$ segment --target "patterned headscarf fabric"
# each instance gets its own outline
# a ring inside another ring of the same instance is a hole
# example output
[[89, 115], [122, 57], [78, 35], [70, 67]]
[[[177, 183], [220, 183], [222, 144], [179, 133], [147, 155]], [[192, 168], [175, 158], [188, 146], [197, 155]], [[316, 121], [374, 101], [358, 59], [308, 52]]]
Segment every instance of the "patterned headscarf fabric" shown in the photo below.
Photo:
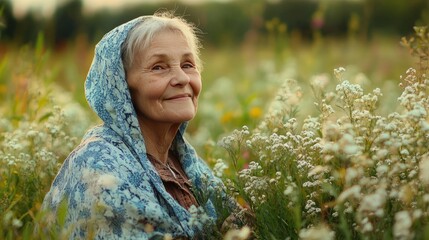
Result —
[[[125, 72], [121, 57], [121, 46], [130, 31], [136, 24], [151, 16], [144, 16], [132, 20], [117, 27], [105, 35], [96, 46], [94, 58], [85, 83], [85, 95], [90, 106], [104, 123], [89, 130], [85, 135], [81, 143], [66, 159], [44, 200], [43, 207], [57, 212], [64, 200], [67, 207], [65, 227], [71, 229], [70, 239], [85, 238], [90, 234], [97, 239], [147, 239], [169, 233], [173, 236], [194, 237], [201, 229], [195, 224], [189, 211], [178, 204], [165, 189], [159, 176], [147, 157], [144, 140], [138, 122], [125, 77]], [[185, 172], [195, 188], [205, 191], [210, 191], [221, 185], [220, 180], [214, 177], [209, 167], [199, 158], [191, 145], [184, 140], [184, 133], [187, 123], [182, 123], [172, 145], [179, 158]], [[215, 219], [216, 215], [211, 200], [203, 204], [209, 217]]]

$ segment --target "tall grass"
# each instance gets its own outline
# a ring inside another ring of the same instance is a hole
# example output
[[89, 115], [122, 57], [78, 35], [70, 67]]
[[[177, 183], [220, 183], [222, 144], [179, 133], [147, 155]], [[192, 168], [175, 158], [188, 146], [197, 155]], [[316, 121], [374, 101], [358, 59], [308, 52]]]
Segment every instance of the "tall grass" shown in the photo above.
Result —
[[[411, 219], [410, 234], [419, 237], [425, 235], [427, 209], [422, 208], [428, 197], [423, 194], [426, 187], [417, 183], [424, 180], [420, 171], [425, 166], [423, 162], [427, 137], [423, 119], [426, 115], [412, 115], [428, 109], [424, 101], [425, 85], [413, 87], [413, 76], [423, 80], [422, 72], [410, 70], [404, 77], [407, 92], [420, 91], [421, 97], [402, 96], [401, 104], [394, 104], [399, 92], [395, 80], [413, 61], [397, 47], [397, 42], [382, 37], [366, 43], [323, 38], [313, 43], [306, 43], [297, 37], [281, 32], [282, 24], [274, 21], [271, 27], [277, 31], [266, 40], [262, 39], [257, 46], [247, 43], [239, 48], [208, 48], [203, 52], [206, 65], [203, 75], [204, 92], [200, 99], [198, 117], [189, 125], [188, 137], [201, 155], [213, 166], [216, 173], [224, 176], [227, 185], [241, 203], [253, 210], [256, 218], [253, 228], [257, 237], [263, 239], [306, 238], [313, 232], [321, 232], [341, 239], [371, 236], [386, 236], [391, 238], [407, 225], [394, 225], [400, 221]], [[0, 239], [53, 239], [62, 238], [65, 233], [46, 227], [45, 221], [50, 218], [62, 219], [65, 215], [61, 210], [56, 217], [40, 211], [40, 205], [60, 164], [79, 141], [85, 130], [98, 122], [87, 108], [83, 94], [83, 82], [92, 57], [92, 47], [83, 38], [64, 49], [50, 51], [43, 46], [43, 35], [39, 35], [39, 39], [35, 46], [26, 46], [19, 49], [3, 48], [0, 60], [0, 90], [2, 103], [0, 110]], [[360, 203], [379, 197], [385, 198], [375, 209], [362, 208]], [[231, 132], [222, 142], [229, 155], [215, 144], [219, 137]], [[336, 76], [326, 71], [344, 65], [348, 72], [338, 69]], [[227, 237], [247, 235], [243, 232], [231, 232]], [[382, 89], [365, 94], [372, 86], [378, 86]], [[410, 48], [418, 52], [420, 48], [407, 41]], [[36, 225], [40, 226], [40, 231], [34, 231]], [[243, 125], [248, 127], [233, 131]]]
[[92, 122], [90, 116], [85, 109], [75, 102], [71, 94], [52, 81], [57, 77], [54, 69], [48, 67], [49, 53], [43, 49], [43, 40], [41, 35], [34, 49], [25, 47], [16, 52], [8, 52], [2, 60], [0, 68], [2, 97], [2, 104], [0, 108], [0, 204], [0, 239], [33, 239], [40, 235], [33, 231], [35, 223], [43, 225], [45, 215], [39, 212], [41, 202], [58, 170], [61, 163], [75, 146], [86, 129]]

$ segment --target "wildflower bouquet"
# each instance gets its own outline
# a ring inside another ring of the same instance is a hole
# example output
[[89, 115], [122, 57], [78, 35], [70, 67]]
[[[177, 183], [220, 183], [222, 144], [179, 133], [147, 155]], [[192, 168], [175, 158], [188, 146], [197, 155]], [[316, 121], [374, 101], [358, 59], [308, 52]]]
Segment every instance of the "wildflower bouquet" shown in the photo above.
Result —
[[[333, 92], [324, 91], [324, 83], [314, 81], [311, 85], [317, 99], [315, 104], [320, 113], [318, 116], [309, 116], [300, 125], [296, 119], [298, 100], [302, 93], [295, 81], [287, 81], [280, 91], [261, 124], [253, 130], [245, 127], [220, 140], [220, 145], [228, 151], [228, 163], [234, 167], [235, 173], [224, 179], [228, 189], [255, 213], [254, 234], [259, 239], [424, 239], [429, 237], [429, 153], [429, 102], [428, 53], [429, 33], [426, 28], [416, 28], [416, 38], [402, 42], [421, 58], [419, 69], [409, 69], [402, 79], [403, 91], [395, 111], [384, 116], [377, 113], [382, 94], [380, 88], [366, 94], [360, 85], [351, 83], [343, 77], [345, 69], [340, 67], [334, 71], [338, 84]], [[225, 168], [225, 161], [219, 160], [214, 169], [220, 176]]]

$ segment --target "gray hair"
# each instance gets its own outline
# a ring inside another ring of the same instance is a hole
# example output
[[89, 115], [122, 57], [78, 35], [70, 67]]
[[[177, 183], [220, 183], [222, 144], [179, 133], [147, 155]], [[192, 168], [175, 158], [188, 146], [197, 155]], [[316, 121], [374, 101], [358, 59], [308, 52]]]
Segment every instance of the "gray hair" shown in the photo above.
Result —
[[179, 17], [170, 12], [163, 12], [159, 13], [156, 13], [152, 16], [144, 17], [141, 22], [140, 22], [130, 30], [127, 37], [121, 47], [122, 59], [125, 70], [127, 70], [132, 66], [134, 59], [134, 52], [146, 49], [153, 39], [156, 34], [161, 31], [166, 30], [179, 31], [185, 38], [194, 55], [196, 61], [196, 65], [199, 70], [202, 70], [202, 63], [200, 57], [200, 52], [201, 44], [198, 38], [197, 34], [200, 31], [194, 25]]

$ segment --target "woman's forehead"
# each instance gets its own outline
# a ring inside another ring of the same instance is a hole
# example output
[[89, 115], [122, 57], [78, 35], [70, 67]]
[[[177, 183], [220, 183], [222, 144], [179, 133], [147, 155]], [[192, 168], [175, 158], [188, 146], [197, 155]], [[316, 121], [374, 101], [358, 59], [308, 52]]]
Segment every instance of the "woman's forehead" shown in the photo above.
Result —
[[165, 57], [173, 54], [177, 54], [189, 56], [193, 56], [195, 54], [189, 43], [188, 39], [179, 31], [162, 31], [155, 34], [150, 42], [145, 46], [141, 47], [139, 55], [144, 55], [149, 58], [156, 57]]

